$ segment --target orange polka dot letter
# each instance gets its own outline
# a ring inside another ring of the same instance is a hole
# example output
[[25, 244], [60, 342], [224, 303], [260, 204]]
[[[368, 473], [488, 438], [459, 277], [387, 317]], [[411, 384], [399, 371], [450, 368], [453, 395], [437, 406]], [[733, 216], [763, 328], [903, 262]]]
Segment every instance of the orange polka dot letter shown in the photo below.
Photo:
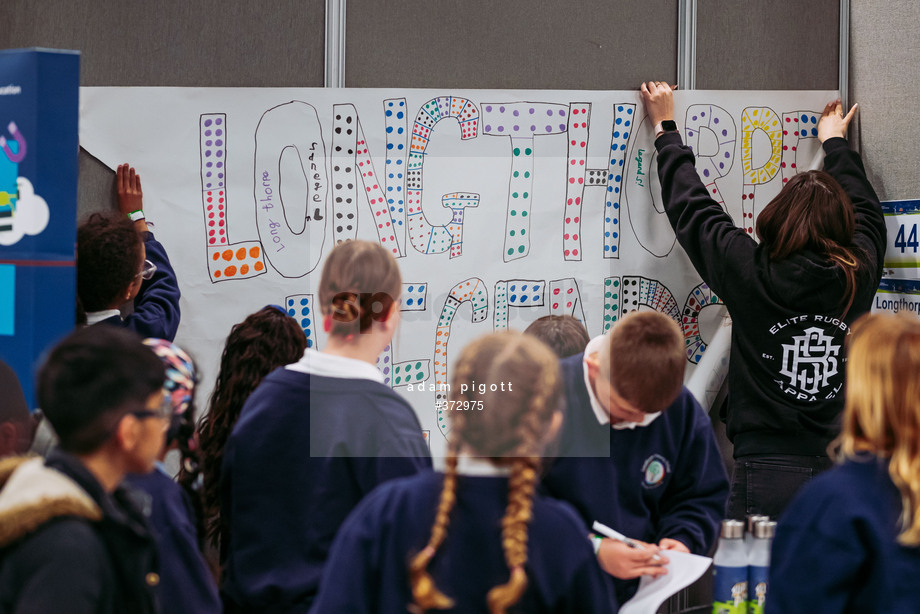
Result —
[[225, 114], [205, 114], [200, 117], [200, 169], [203, 211], [205, 222], [209, 274], [212, 282], [253, 277], [264, 273], [266, 269], [263, 257], [262, 245], [258, 240], [230, 244], [227, 223], [227, 210], [228, 204], [225, 167], [227, 154], [227, 123]]

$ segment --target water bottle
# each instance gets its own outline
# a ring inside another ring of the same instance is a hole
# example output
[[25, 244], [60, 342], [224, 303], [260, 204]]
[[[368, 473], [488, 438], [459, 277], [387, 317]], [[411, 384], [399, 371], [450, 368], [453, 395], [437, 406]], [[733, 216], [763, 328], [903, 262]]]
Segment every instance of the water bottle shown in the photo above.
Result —
[[749, 556], [748, 581], [749, 591], [748, 614], [763, 614], [768, 592], [768, 578], [771, 547], [776, 528], [776, 522], [768, 521], [760, 521], [755, 524], [753, 544]]
[[743, 539], [744, 531], [744, 523], [736, 520], [723, 520], [718, 547], [713, 558], [713, 592], [714, 598], [712, 614], [747, 614], [748, 557]]
[[766, 521], [770, 520], [769, 516], [757, 514], [749, 514], [746, 518], [746, 531], [744, 537], [744, 542], [749, 556], [753, 545], [755, 526], [757, 522]]

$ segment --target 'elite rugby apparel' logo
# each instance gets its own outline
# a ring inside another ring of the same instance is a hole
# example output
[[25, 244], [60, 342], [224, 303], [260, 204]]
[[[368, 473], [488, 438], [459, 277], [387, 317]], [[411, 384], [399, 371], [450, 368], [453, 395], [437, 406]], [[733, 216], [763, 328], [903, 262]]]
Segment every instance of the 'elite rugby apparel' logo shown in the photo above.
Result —
[[792, 337], [793, 344], [783, 344], [783, 356], [781, 374], [787, 378], [790, 385], [808, 394], [815, 395], [829, 385], [829, 379], [838, 374], [838, 357], [841, 347], [833, 343], [833, 337], [827, 336], [819, 327], [811, 327], [804, 330], [804, 335]]

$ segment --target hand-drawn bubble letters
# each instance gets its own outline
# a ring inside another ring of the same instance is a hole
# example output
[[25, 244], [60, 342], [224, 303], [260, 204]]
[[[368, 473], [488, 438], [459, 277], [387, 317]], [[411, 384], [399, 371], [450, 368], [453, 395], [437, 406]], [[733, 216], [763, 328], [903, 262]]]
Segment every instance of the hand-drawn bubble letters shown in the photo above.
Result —
[[[353, 104], [333, 104], [331, 143], [329, 156], [317, 108], [306, 102], [292, 101], [264, 111], [255, 133], [254, 190], [258, 237], [258, 255], [250, 262], [239, 262], [233, 249], [227, 262], [220, 247], [230, 247], [226, 210], [229, 203], [226, 189], [227, 117], [221, 113], [202, 114], [200, 121], [202, 191], [212, 282], [263, 274], [266, 260], [283, 277], [300, 277], [312, 271], [322, 256], [327, 223], [331, 222], [334, 244], [357, 236], [362, 201], [370, 212], [379, 241], [399, 257], [406, 256], [406, 237], [416, 251], [425, 255], [448, 253], [451, 259], [462, 255], [465, 210], [480, 207], [480, 193], [463, 187], [437, 196], [440, 206], [451, 210], [450, 222], [438, 225], [428, 222], [423, 201], [423, 175], [426, 150], [441, 120], [456, 120], [463, 140], [487, 137], [507, 139], [510, 161], [502, 256], [506, 262], [528, 256], [534, 207], [534, 157], [543, 136], [566, 135], [565, 201], [560, 205], [562, 256], [565, 261], [580, 261], [583, 256], [582, 211], [587, 189], [600, 188], [606, 191], [603, 216], [596, 228], [605, 258], [619, 258], [623, 203], [636, 211], [628, 220], [639, 244], [656, 257], [666, 257], [675, 245], [652, 185], [656, 174], [654, 136], [644, 117], [637, 122], [637, 105], [632, 102], [614, 103], [607, 168], [588, 168], [588, 152], [593, 104], [586, 102], [556, 103], [536, 102], [476, 103], [468, 98], [446, 95], [430, 99], [420, 106], [410, 129], [406, 98], [386, 98], [382, 105], [385, 118], [385, 170], [382, 183], [358, 113]], [[742, 111], [740, 148], [744, 177], [741, 199], [745, 229], [753, 233], [754, 187], [770, 182], [781, 170], [784, 183], [796, 170], [795, 156], [800, 140], [816, 136], [817, 113], [805, 110], [779, 113], [768, 107], [747, 107]], [[718, 143], [716, 153], [697, 152], [697, 171], [717, 202], [726, 202], [716, 183], [732, 170], [738, 140], [735, 118], [717, 105], [694, 104], [686, 109], [683, 132], [688, 146], [698, 151], [701, 135], [712, 134]], [[754, 162], [754, 134], [766, 134], [771, 151], [759, 167]], [[327, 192], [331, 192], [332, 216], [327, 215]]]
[[[242, 148], [228, 148], [232, 118], [220, 111], [199, 115], [199, 167], [208, 274], [212, 284], [268, 275], [311, 282], [302, 290], [284, 294], [285, 309], [300, 322], [311, 348], [323, 342], [314, 303], [320, 263], [333, 245], [360, 237], [375, 239], [403, 263], [423, 260], [430, 269], [420, 282], [404, 283], [401, 312], [439, 315], [402, 324], [435, 339], [430, 355], [404, 359], [389, 345], [376, 361], [388, 386], [403, 388], [431, 381], [437, 402], [446, 400], [449, 369], [448, 341], [457, 311], [476, 328], [491, 314], [492, 329], [518, 328], [547, 313], [574, 315], [594, 333], [607, 332], [626, 312], [651, 308], [672, 316], [684, 332], [688, 362], [698, 363], [707, 346], [700, 328], [700, 311], [721, 302], [697, 276], [671, 289], [654, 275], [612, 274], [610, 265], [633, 267], [637, 259], [665, 260], [675, 254], [675, 238], [661, 205], [654, 133], [635, 98], [610, 103], [525, 101], [490, 96], [482, 101], [449, 93], [423, 96], [381, 96], [374, 108], [346, 101], [320, 105], [294, 99], [265, 109], [247, 134], [234, 134], [234, 143], [248, 143], [252, 149], [252, 200], [237, 190], [232, 204], [256, 223], [229, 228], [228, 158]], [[798, 151], [804, 139], [816, 139], [817, 112], [749, 104], [734, 116], [719, 104], [692, 104], [680, 110], [682, 136], [695, 155], [697, 172], [711, 195], [751, 234], [760, 201], [755, 190], [779, 178], [784, 183], [796, 172]], [[503, 183], [490, 191], [467, 178], [440, 190], [425, 189], [426, 160], [433, 138], [451, 138], [464, 143], [487, 138], [499, 144], [508, 164], [496, 172]], [[533, 270], [527, 258], [550, 255], [563, 265], [562, 274]], [[538, 155], [564, 159], [564, 172], [548, 177]], [[482, 232], [482, 220], [489, 220], [490, 241], [468, 240], [464, 250], [464, 233]], [[553, 241], [537, 241], [534, 230], [553, 226]], [[441, 434], [450, 430], [446, 413], [438, 408], [436, 419]], [[538, 191], [548, 183], [560, 188], [550, 197]], [[603, 138], [592, 148], [592, 130]], [[479, 268], [463, 266], [472, 259]]]

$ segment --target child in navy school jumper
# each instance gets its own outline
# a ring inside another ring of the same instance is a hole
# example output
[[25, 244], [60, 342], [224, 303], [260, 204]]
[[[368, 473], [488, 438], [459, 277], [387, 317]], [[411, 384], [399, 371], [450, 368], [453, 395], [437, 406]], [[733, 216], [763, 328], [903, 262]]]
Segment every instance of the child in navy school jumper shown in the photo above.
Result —
[[[176, 446], [180, 449], [184, 472], [183, 481], [190, 486], [197, 476], [197, 458], [194, 439], [194, 391], [197, 379], [193, 361], [182, 349], [168, 341], [160, 339], [147, 339], [143, 342], [155, 352], [166, 368], [166, 379], [164, 385], [164, 400], [171, 408], [169, 425], [165, 437], [166, 444], [153, 472], [145, 474], [129, 474], [125, 480], [127, 484], [146, 493], [149, 497], [149, 520], [156, 539], [160, 564], [159, 601], [162, 611], [174, 614], [199, 614], [220, 613], [222, 608], [215, 581], [199, 548], [198, 516], [189, 494], [166, 471], [163, 462], [166, 452]], [[198, 497], [198, 493], [193, 491], [192, 496]]]
[[837, 466], [805, 485], [780, 518], [773, 546], [766, 611], [785, 614], [820, 612], [826, 614], [873, 612], [892, 614], [913, 614], [920, 610], [920, 416], [920, 325], [915, 316], [872, 314], [856, 322], [849, 344], [846, 398]]
[[347, 519], [333, 545], [313, 612], [325, 614], [400, 613], [440, 610], [455, 612], [616, 613], [610, 581], [595, 562], [585, 525], [567, 504], [535, 494], [543, 450], [558, 432], [562, 416], [558, 408], [561, 386], [556, 357], [549, 348], [528, 334], [501, 332], [481, 337], [466, 347], [453, 367], [448, 405], [452, 427], [445, 473], [428, 472], [382, 485], [369, 495]]
[[369, 491], [384, 481], [430, 469], [431, 460], [417, 417], [409, 404], [386, 384], [375, 366], [377, 357], [391, 341], [399, 321], [401, 279], [397, 263], [390, 253], [378, 244], [354, 240], [335, 247], [326, 258], [317, 295], [328, 339], [322, 353], [308, 348], [300, 361], [270, 373], [248, 399], [226, 445], [221, 474], [221, 515], [229, 536], [222, 589], [228, 612], [304, 612], [315, 597], [331, 543], [345, 517]]
[[727, 476], [708, 417], [682, 383], [686, 360], [683, 337], [674, 320], [659, 312], [633, 312], [621, 320], [608, 334], [591, 341], [584, 354], [561, 360], [567, 410], [557, 458], [542, 481], [547, 493], [573, 504], [589, 527], [596, 520], [630, 537], [650, 544], [646, 550], [636, 550], [608, 538], [601, 540], [597, 556], [602, 567], [616, 578], [617, 595], [621, 603], [634, 594], [639, 576], [665, 574], [666, 555], [653, 559], [660, 549], [707, 555], [713, 545], [728, 493]]
[[219, 566], [220, 553], [225, 552], [228, 539], [220, 515], [220, 475], [225, 445], [240, 414], [243, 404], [263, 379], [274, 369], [296, 362], [302, 355], [307, 346], [307, 339], [299, 323], [279, 306], [267, 305], [233, 326], [225, 343], [215, 384], [209, 400], [207, 412], [199, 422], [197, 429], [200, 447], [204, 530], [206, 538], [205, 555], [215, 568]]
[[[128, 328], [141, 336], [174, 340], [180, 320], [180, 292], [176, 276], [163, 246], [157, 241], [148, 227], [142, 211], [143, 201], [140, 177], [133, 168], [125, 164], [117, 167], [117, 189], [119, 214], [93, 214], [78, 227], [77, 246], [77, 287], [80, 307], [84, 310], [87, 324], [103, 323]], [[120, 307], [133, 301], [133, 312], [123, 319], [120, 314]]]

